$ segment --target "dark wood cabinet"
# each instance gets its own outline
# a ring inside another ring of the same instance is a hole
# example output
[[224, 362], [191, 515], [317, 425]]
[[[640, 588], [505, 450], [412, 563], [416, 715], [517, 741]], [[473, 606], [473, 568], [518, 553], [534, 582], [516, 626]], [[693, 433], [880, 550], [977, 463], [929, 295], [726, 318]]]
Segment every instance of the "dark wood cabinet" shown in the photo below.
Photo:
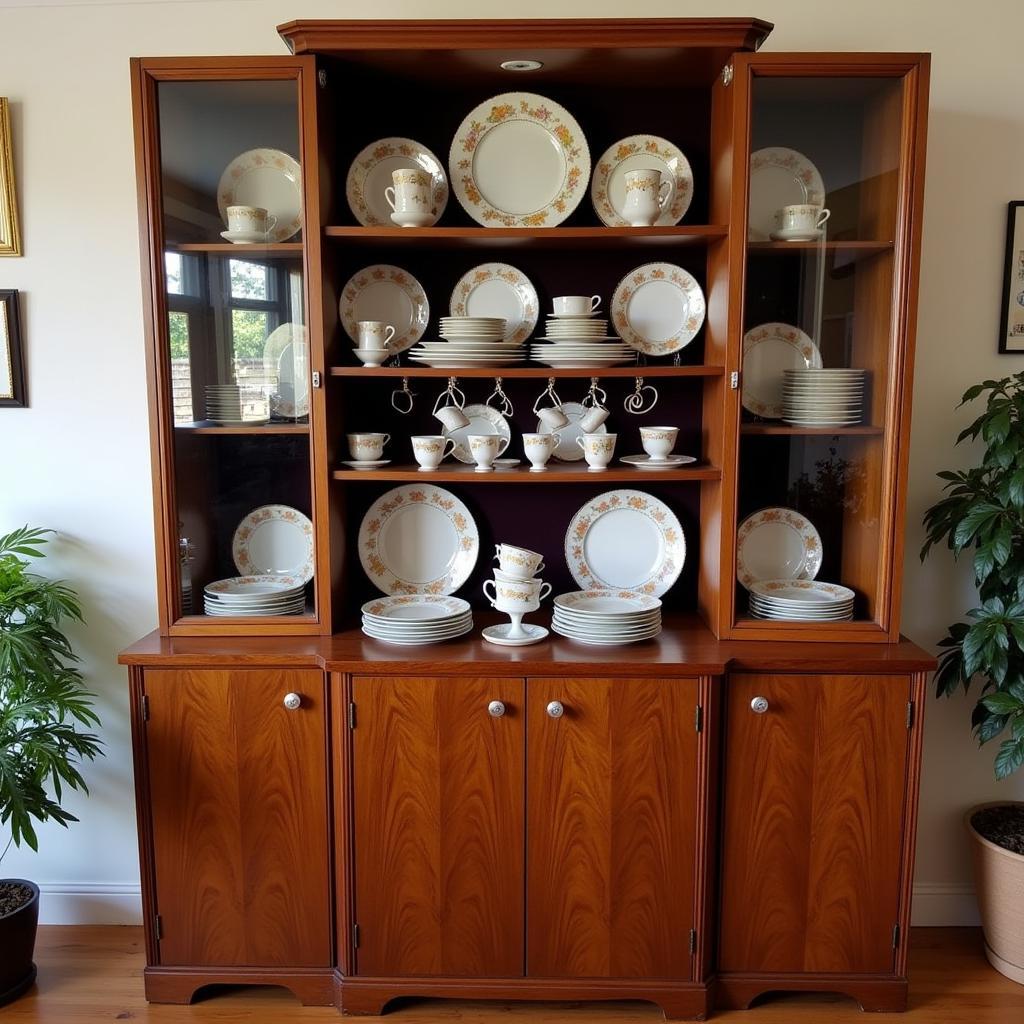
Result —
[[[149, 669], [144, 677], [146, 715], [144, 722], [155, 909], [160, 918], [157, 933], [160, 966], [328, 966], [332, 960], [328, 831], [324, 674], [315, 670], [233, 670]], [[298, 695], [301, 705], [291, 710], [282, 703], [287, 694]]]

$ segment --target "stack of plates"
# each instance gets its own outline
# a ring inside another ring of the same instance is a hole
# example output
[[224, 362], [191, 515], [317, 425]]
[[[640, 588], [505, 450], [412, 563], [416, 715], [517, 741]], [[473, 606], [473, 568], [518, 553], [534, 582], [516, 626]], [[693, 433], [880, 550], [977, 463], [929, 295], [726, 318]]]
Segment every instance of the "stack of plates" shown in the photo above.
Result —
[[209, 584], [204, 589], [204, 605], [206, 614], [212, 616], [243, 616], [258, 617], [303, 614], [305, 607], [304, 583], [301, 577], [264, 574], [223, 579]]
[[635, 361], [637, 353], [618, 338], [608, 333], [608, 319], [589, 316], [574, 317], [549, 315], [547, 319], [546, 334], [537, 340], [547, 344], [535, 343], [531, 349], [531, 359], [556, 368], [597, 368]]
[[546, 325], [546, 337], [553, 341], [574, 341], [592, 339], [604, 339], [608, 334], [609, 319], [589, 316], [577, 317], [548, 315]]
[[506, 328], [505, 318], [489, 317], [448, 316], [440, 318], [440, 336], [448, 341], [490, 341], [500, 345], [503, 341]]
[[625, 644], [653, 638], [661, 632], [661, 602], [658, 598], [625, 590], [601, 589], [589, 589], [560, 595], [555, 598], [552, 628], [555, 633], [568, 638], [595, 645], [612, 645]]
[[440, 331], [443, 341], [423, 342], [410, 350], [410, 361], [436, 367], [509, 366], [525, 362], [525, 356], [522, 346], [516, 345], [510, 346], [504, 342], [506, 319], [500, 318], [450, 316], [441, 318]]
[[207, 420], [223, 425], [258, 424], [269, 422], [269, 403], [263, 395], [257, 395], [255, 399], [250, 395], [243, 400], [242, 389], [236, 384], [219, 384], [205, 386]]
[[854, 591], [839, 585], [813, 580], [800, 580], [788, 579], [759, 581], [749, 584], [749, 606], [751, 615], [756, 618], [779, 620], [822, 621], [846, 621], [853, 618]]
[[865, 371], [861, 369], [812, 368], [808, 369], [788, 369], [783, 371], [783, 421], [800, 426], [830, 426], [853, 425], [861, 422], [865, 379]]
[[416, 595], [398, 595], [377, 598], [362, 606], [362, 629], [365, 634], [384, 642], [401, 645], [417, 645], [433, 643], [462, 636], [473, 629], [472, 613], [468, 602], [457, 597], [420, 594]]

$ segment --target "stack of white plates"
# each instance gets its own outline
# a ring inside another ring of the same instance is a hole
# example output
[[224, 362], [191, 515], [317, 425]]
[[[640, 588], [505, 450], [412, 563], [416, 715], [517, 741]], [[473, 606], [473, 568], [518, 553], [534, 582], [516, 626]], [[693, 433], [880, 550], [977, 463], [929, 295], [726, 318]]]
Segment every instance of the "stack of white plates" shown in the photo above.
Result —
[[260, 394], [253, 395], [248, 394], [243, 398], [242, 389], [236, 384], [205, 385], [207, 420], [223, 425], [259, 424], [269, 422], [269, 403], [266, 397]]
[[499, 344], [503, 343], [506, 326], [506, 319], [494, 317], [447, 316], [440, 318], [440, 336], [446, 340], [467, 341], [491, 341]]
[[206, 614], [212, 616], [275, 616], [301, 614], [305, 608], [304, 582], [300, 577], [268, 574], [260, 574], [223, 579], [208, 584], [204, 589], [204, 605]]
[[539, 337], [531, 349], [531, 359], [556, 368], [598, 368], [636, 361], [636, 352], [615, 336], [608, 333], [608, 319], [591, 315], [580, 316], [548, 315], [545, 335]]
[[462, 636], [473, 629], [472, 613], [468, 602], [457, 597], [422, 594], [383, 596], [362, 605], [362, 629], [365, 634], [384, 642], [401, 645], [417, 645], [433, 643]]
[[447, 368], [481, 366], [486, 367], [508, 366], [524, 363], [526, 358], [521, 345], [509, 346], [504, 341], [506, 320], [502, 318], [449, 316], [440, 318], [440, 334], [444, 341], [423, 342], [410, 350], [410, 360], [430, 366]]
[[624, 590], [590, 589], [563, 594], [555, 597], [552, 630], [559, 635], [585, 643], [597, 645], [615, 645], [631, 643], [656, 637], [661, 631], [661, 601], [656, 597]]
[[551, 341], [562, 342], [602, 339], [608, 336], [608, 325], [610, 321], [606, 318], [584, 317], [573, 317], [548, 315], [546, 321], [546, 337]]
[[861, 369], [811, 368], [807, 369], [788, 369], [783, 371], [783, 421], [800, 426], [830, 426], [853, 425], [860, 423], [862, 418], [865, 371]]
[[846, 587], [821, 581], [785, 579], [752, 582], [749, 586], [749, 606], [751, 615], [756, 618], [779, 620], [821, 621], [846, 621], [853, 618], [854, 592]]

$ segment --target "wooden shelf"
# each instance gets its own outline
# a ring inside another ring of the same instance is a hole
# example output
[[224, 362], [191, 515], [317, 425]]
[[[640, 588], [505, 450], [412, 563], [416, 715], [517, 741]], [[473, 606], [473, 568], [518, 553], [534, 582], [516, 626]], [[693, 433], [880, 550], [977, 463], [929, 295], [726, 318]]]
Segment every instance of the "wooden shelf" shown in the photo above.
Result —
[[592, 369], [588, 368], [558, 369], [540, 366], [438, 368], [405, 366], [368, 368], [361, 366], [331, 366], [330, 375], [335, 377], [438, 378], [458, 377], [467, 378], [489, 378], [500, 377], [508, 379], [524, 378], [545, 379], [549, 377], [572, 378], [697, 377], [719, 377], [724, 375], [724, 367], [703, 365], [681, 366], [660, 365], [654, 366], [635, 365]]
[[287, 423], [275, 423], [260, 425], [218, 425], [208, 422], [199, 422], [190, 424], [176, 425], [175, 430], [187, 433], [205, 435], [289, 435], [293, 434], [308, 435], [310, 431], [309, 424]]
[[327, 238], [367, 247], [418, 246], [436, 248], [476, 247], [490, 245], [520, 245], [541, 248], [571, 248], [620, 247], [624, 245], [693, 245], [722, 239], [728, 236], [728, 227], [723, 225], [676, 225], [660, 227], [611, 227], [493, 228], [476, 226], [458, 227], [405, 228], [386, 226], [329, 226], [323, 229]]
[[209, 243], [189, 243], [171, 244], [167, 246], [168, 251], [183, 253], [201, 253], [213, 255], [228, 255], [249, 258], [265, 259], [276, 258], [301, 258], [304, 247], [301, 242], [289, 242], [258, 244], [238, 244], [227, 242]]
[[[894, 242], [885, 240], [832, 240], [824, 242], [825, 251], [834, 255], [843, 257], [848, 262], [894, 251]], [[755, 242], [748, 242], [748, 253], [753, 254], [774, 254], [800, 252], [812, 252], [822, 248], [822, 243], [818, 241], [773, 241]]]
[[716, 481], [722, 477], [720, 468], [699, 464], [675, 469], [655, 470], [639, 470], [615, 462], [607, 470], [591, 472], [582, 460], [575, 463], [550, 462], [545, 472], [532, 472], [526, 459], [515, 469], [477, 472], [474, 466], [460, 463], [446, 463], [436, 470], [422, 472], [416, 464], [398, 464], [375, 470], [335, 469], [332, 473], [333, 479], [366, 483], [381, 482], [412, 482], [539, 485], [560, 483], [655, 482]]
[[741, 435], [780, 436], [881, 436], [884, 432], [882, 427], [867, 425], [812, 427], [805, 427], [785, 425], [753, 424], [741, 424]]

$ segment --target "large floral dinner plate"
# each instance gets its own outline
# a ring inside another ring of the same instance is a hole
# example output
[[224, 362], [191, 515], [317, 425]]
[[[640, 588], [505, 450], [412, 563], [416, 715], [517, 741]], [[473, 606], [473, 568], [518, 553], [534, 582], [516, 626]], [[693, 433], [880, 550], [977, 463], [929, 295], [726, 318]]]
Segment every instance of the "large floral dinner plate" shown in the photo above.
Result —
[[814, 525], [804, 516], [792, 509], [781, 507], [768, 507], [747, 516], [739, 526], [737, 534], [737, 578], [744, 587], [750, 588], [753, 583], [763, 580], [788, 579], [814, 579], [821, 566], [823, 554], [821, 537]]
[[217, 191], [218, 210], [223, 221], [227, 227], [227, 207], [233, 205], [246, 205], [264, 208], [277, 220], [272, 229], [266, 233], [269, 242], [282, 242], [294, 236], [302, 228], [302, 182], [300, 164], [287, 153], [278, 149], [258, 148], [243, 153], [231, 161], [221, 176]]
[[429, 304], [423, 287], [413, 275], [399, 267], [385, 264], [367, 266], [352, 276], [343, 288], [339, 306], [342, 324], [346, 332], [353, 341], [358, 343], [358, 321], [375, 320], [392, 325], [396, 333], [387, 347], [392, 354], [406, 351], [424, 335], [429, 321]]

